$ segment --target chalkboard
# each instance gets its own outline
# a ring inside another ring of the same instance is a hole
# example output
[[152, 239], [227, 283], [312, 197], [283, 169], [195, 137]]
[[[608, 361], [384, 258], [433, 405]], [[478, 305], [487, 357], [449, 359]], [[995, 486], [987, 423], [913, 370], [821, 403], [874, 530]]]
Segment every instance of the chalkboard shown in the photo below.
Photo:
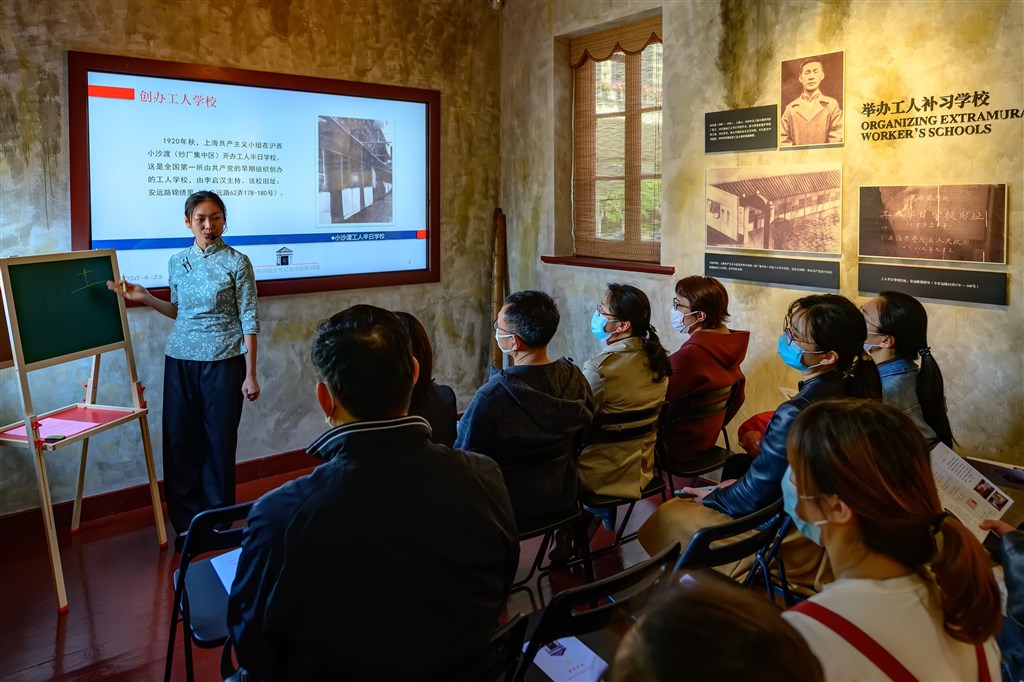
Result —
[[125, 318], [119, 297], [105, 287], [106, 280], [117, 280], [114, 250], [102, 250], [17, 258], [3, 259], [5, 303], [9, 307], [8, 314], [17, 335], [13, 344], [21, 350], [23, 363], [27, 368], [34, 364], [58, 358], [65, 361], [110, 349], [125, 342]]

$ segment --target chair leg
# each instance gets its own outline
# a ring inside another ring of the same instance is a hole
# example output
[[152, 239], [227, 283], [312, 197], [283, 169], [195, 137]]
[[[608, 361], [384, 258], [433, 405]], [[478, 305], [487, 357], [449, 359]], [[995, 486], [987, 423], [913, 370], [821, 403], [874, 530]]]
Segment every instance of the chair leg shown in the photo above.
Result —
[[514, 582], [512, 587], [513, 589], [521, 587], [530, 581], [537, 570], [539, 569], [543, 572], [545, 570], [542, 566], [544, 555], [548, 547], [552, 533], [545, 533], [535, 558], [527, 575], [521, 580]]
[[176, 588], [175, 592], [171, 618], [170, 629], [168, 637], [168, 647], [165, 664], [164, 682], [170, 682], [171, 678], [171, 673], [174, 655], [174, 646], [176, 638], [176, 631], [179, 620], [179, 606], [181, 602], [181, 590]]
[[635, 501], [629, 503], [629, 505], [617, 533], [614, 545], [612, 546], [617, 546], [622, 543], [625, 531], [636, 503]]
[[190, 611], [187, 591], [184, 591], [182, 605], [182, 629], [186, 670], [186, 678], [187, 682], [194, 682], [194, 672], [192, 650], [192, 637], [190, 619]]
[[792, 606], [794, 602], [793, 596], [788, 586], [788, 579], [786, 576], [784, 565], [781, 555], [776, 557], [776, 562], [778, 567], [783, 598], [785, 606], [788, 608]]
[[588, 584], [595, 581], [595, 577], [587, 529], [588, 524], [587, 517], [585, 516], [576, 526], [577, 547], [581, 549], [582, 557], [586, 580]]

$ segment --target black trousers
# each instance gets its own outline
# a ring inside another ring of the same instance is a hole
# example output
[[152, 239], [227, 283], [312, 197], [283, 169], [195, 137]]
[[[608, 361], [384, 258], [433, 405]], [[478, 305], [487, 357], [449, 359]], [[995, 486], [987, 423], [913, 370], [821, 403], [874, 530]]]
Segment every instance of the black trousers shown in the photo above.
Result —
[[214, 362], [181, 360], [165, 356], [163, 427], [163, 471], [168, 514], [177, 534], [186, 532], [194, 515], [209, 509], [233, 505], [235, 501], [235, 461], [238, 429], [244, 400], [241, 390], [246, 370], [244, 355]]

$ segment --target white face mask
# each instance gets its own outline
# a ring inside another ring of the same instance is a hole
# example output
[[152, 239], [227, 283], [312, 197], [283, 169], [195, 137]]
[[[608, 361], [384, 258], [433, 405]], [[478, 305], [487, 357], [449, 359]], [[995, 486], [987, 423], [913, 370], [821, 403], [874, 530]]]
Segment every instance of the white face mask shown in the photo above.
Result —
[[692, 311], [686, 314], [680, 313], [674, 305], [670, 312], [671, 324], [676, 331], [681, 334], [690, 334], [692, 329], [695, 325], [700, 324], [701, 320], [697, 320], [689, 325], [685, 325], [685, 317], [696, 314], [701, 311]]
[[502, 334], [495, 330], [495, 334], [494, 336], [498, 347], [501, 352], [506, 355], [513, 351], [510, 349], [505, 349], [501, 347], [499, 340], [503, 338], [512, 338], [515, 334]]

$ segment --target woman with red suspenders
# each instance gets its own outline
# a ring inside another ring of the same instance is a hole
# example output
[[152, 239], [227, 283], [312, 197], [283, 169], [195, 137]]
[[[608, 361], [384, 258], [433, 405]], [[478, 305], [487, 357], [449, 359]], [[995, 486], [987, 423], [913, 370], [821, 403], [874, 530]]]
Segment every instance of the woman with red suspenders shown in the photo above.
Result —
[[994, 638], [1001, 624], [1000, 596], [987, 553], [968, 529], [942, 509], [931, 472], [928, 446], [913, 422], [900, 409], [874, 401], [841, 400], [812, 404], [797, 418], [787, 437], [789, 468], [782, 482], [785, 507], [802, 533], [825, 547], [837, 579], [822, 592], [785, 613], [786, 620], [803, 636], [822, 664], [827, 680], [1000, 680], [1000, 652]]

